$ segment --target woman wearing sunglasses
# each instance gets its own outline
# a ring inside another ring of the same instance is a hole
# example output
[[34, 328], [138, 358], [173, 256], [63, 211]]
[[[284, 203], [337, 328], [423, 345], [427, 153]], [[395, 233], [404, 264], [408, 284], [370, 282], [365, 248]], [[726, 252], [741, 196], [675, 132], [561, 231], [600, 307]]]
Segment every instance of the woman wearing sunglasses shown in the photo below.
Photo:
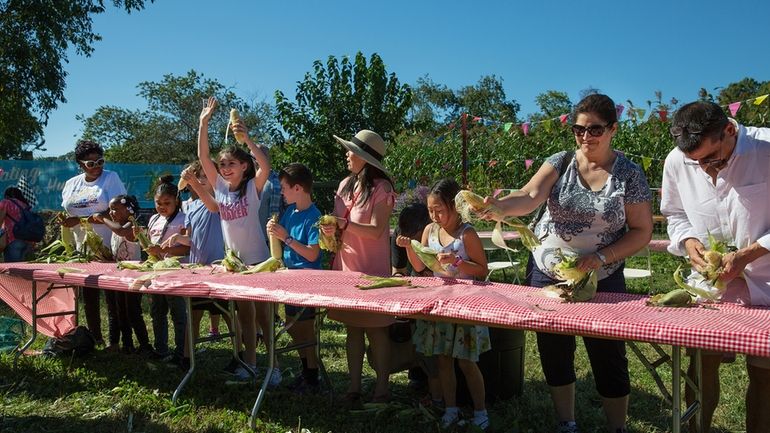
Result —
[[[84, 241], [84, 233], [80, 226], [80, 219], [87, 217], [95, 232], [100, 235], [105, 246], [110, 249], [112, 230], [99, 221], [103, 219], [110, 219], [109, 212], [109, 201], [117, 195], [126, 194], [126, 190], [117, 173], [104, 169], [104, 151], [100, 145], [94, 142], [86, 140], [82, 140], [77, 143], [75, 150], [75, 159], [80, 169], [81, 173], [69, 179], [66, 183], [62, 192], [62, 206], [66, 211], [67, 217], [61, 217], [62, 225], [73, 229], [78, 249]], [[94, 336], [98, 344], [103, 344], [99, 304], [99, 289], [83, 287], [82, 291], [84, 302], [87, 326]], [[110, 329], [114, 322], [110, 311]], [[95, 214], [99, 214], [101, 219], [94, 219]], [[119, 331], [111, 329], [110, 333]]]
[[[553, 268], [561, 259], [558, 251], [578, 254], [577, 268], [597, 271], [599, 292], [625, 292], [626, 287], [623, 275], [624, 260], [647, 245], [652, 233], [651, 194], [642, 169], [612, 148], [611, 141], [618, 128], [615, 103], [606, 95], [592, 94], [580, 101], [574, 110], [572, 129], [576, 143], [575, 151], [559, 152], [549, 157], [527, 184], [518, 191], [500, 200], [487, 197], [486, 201], [498, 205], [506, 215], [517, 216], [529, 214], [544, 202], [546, 207], [534, 231], [542, 243], [529, 258], [527, 284], [537, 288], [557, 283]], [[623, 341], [583, 337], [610, 432], [624, 432], [630, 387], [625, 345]], [[536, 334], [542, 366], [556, 412], [559, 432], [570, 433], [578, 431], [574, 412], [576, 375], [574, 366], [575, 336], [540, 333]]]

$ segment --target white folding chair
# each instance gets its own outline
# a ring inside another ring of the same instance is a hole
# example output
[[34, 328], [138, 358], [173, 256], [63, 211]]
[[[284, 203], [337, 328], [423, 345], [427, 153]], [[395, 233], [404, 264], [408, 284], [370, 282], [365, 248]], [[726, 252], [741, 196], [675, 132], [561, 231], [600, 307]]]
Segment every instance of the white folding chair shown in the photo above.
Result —
[[651, 290], [652, 288], [652, 278], [651, 259], [649, 246], [644, 248], [631, 257], [642, 257], [646, 258], [647, 268], [630, 268], [628, 267], [624, 268], [624, 277], [627, 279], [631, 279], [648, 278], [648, 289]]
[[[509, 250], [504, 250], [508, 260], [506, 261], [489, 261], [487, 265], [488, 267], [488, 273], [485, 279], [488, 282], [493, 272], [499, 270], [503, 272], [503, 277], [507, 279], [506, 270], [511, 269], [513, 273], [512, 283], [520, 283], [519, 276], [519, 271], [521, 264], [519, 261], [514, 261]], [[500, 250], [500, 248], [492, 243], [490, 238], [482, 238], [482, 245], [488, 257], [492, 251]]]

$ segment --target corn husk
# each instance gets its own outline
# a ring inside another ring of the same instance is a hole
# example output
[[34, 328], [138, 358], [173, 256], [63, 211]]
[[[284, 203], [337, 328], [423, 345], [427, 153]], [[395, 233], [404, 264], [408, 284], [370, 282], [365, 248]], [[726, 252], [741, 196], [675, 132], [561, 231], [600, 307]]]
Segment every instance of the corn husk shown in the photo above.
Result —
[[646, 303], [646, 305], [660, 307], [664, 306], [671, 307], [684, 307], [691, 306], [693, 302], [693, 297], [686, 289], [675, 289], [665, 294], [657, 294], [651, 297]]
[[236, 252], [228, 248], [226, 250], [225, 257], [221, 261], [217, 261], [229, 272], [242, 272], [247, 270], [248, 268], [238, 256]]
[[362, 290], [367, 290], [372, 289], [392, 287], [411, 286], [410, 281], [402, 278], [392, 277], [382, 277], [367, 275], [361, 277], [368, 280], [372, 283], [363, 285], [361, 284], [356, 285], [356, 287]]
[[[336, 253], [340, 247], [340, 242], [336, 235], [336, 233], [329, 236], [326, 235], [321, 231], [319, 229], [319, 247], [324, 250]], [[332, 215], [327, 214], [320, 217], [318, 221], [315, 226], [319, 228], [323, 225], [334, 224], [336, 225], [336, 217]]]
[[282, 266], [282, 262], [272, 257], [258, 264], [251, 266], [244, 270], [239, 272], [246, 275], [250, 274], [266, 272], [274, 272], [278, 270]]
[[97, 261], [101, 261], [105, 262], [112, 261], [113, 259], [112, 253], [109, 248], [104, 245], [101, 236], [95, 232], [90, 222], [89, 223], [87, 218], [81, 218], [81, 223], [80, 223], [85, 235], [84, 241], [81, 247], [82, 251], [81, 252]]
[[487, 215], [497, 222], [493, 231], [492, 241], [498, 246], [505, 249], [513, 250], [506, 246], [502, 233], [502, 223], [506, 224], [518, 232], [521, 240], [524, 247], [531, 251], [541, 244], [530, 228], [523, 221], [516, 217], [505, 217], [502, 212], [497, 206], [484, 203], [484, 199], [479, 195], [467, 190], [461, 190], [455, 197], [455, 207], [460, 214], [463, 221], [468, 222], [478, 219], [478, 215]]
[[564, 281], [552, 286], [548, 286], [546, 290], [554, 291], [561, 289], [560, 297], [570, 302], [584, 302], [590, 300], [595, 296], [598, 284], [598, 277], [596, 271], [582, 271], [576, 267], [578, 256], [574, 254], [564, 254], [559, 248], [556, 253], [562, 260], [552, 269], [557, 278]]
[[412, 238], [411, 243], [411, 248], [426, 267], [435, 273], [443, 274], [447, 271], [438, 260], [437, 256], [438, 252], [423, 245], [418, 241]]

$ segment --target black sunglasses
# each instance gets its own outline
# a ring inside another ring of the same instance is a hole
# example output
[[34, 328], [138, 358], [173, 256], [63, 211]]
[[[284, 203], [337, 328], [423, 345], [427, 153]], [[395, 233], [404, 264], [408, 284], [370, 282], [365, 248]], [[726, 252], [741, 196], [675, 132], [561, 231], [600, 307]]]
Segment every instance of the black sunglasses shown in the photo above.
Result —
[[95, 167], [100, 167], [104, 166], [105, 162], [105, 158], [100, 158], [96, 160], [80, 160], [81, 163], [87, 168], [91, 169]]
[[703, 130], [693, 130], [689, 129], [685, 126], [674, 126], [669, 129], [670, 134], [675, 138], [677, 138], [683, 134], [683, 133], [687, 132], [688, 135], [698, 135], [702, 134]]
[[572, 125], [571, 129], [575, 136], [583, 136], [586, 131], [593, 137], [598, 137], [602, 136], [611, 125], [613, 123], [609, 123], [605, 125], [592, 125], [587, 127], [580, 125]]

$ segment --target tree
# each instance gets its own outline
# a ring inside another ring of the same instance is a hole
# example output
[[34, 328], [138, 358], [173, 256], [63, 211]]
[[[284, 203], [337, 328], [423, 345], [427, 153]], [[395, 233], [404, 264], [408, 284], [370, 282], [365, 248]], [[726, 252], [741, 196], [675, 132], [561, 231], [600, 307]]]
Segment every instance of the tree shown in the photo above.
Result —
[[410, 124], [413, 129], [420, 131], [433, 131], [458, 119], [462, 113], [502, 122], [515, 122], [521, 106], [514, 100], [508, 100], [504, 91], [502, 78], [492, 75], [484, 76], [474, 85], [468, 85], [456, 90], [451, 90], [447, 86], [434, 83], [428, 76], [418, 79], [417, 85], [414, 92], [414, 106], [410, 118]]
[[281, 91], [276, 91], [275, 96], [278, 120], [290, 139], [274, 155], [276, 166], [295, 161], [304, 163], [315, 173], [316, 177], [326, 179], [340, 179], [346, 171], [343, 165], [343, 148], [336, 143], [332, 135], [349, 137], [362, 129], [373, 129], [387, 140], [404, 128], [406, 114], [411, 106], [412, 94], [409, 86], [400, 84], [395, 73], [387, 73], [383, 61], [376, 53], [371, 55], [368, 65], [364, 55], [359, 51], [352, 62], [347, 56], [340, 60], [330, 55], [325, 64], [319, 60], [313, 62], [313, 71], [306, 73], [304, 80], [298, 83], [294, 102], [290, 102]]
[[[68, 50], [73, 47], [76, 54], [88, 56], [93, 52], [92, 44], [102, 38], [92, 30], [92, 17], [105, 11], [104, 0], [79, 0], [57, 1], [23, 0], [0, 0], [0, 76], [0, 150], [0, 158], [18, 158], [30, 150], [43, 149], [44, 143], [42, 133], [50, 112], [56, 108], [60, 102], [66, 102], [64, 95], [66, 72], [63, 66], [68, 60]], [[113, 5], [130, 13], [144, 8], [145, 0], [112, 0]]]
[[572, 103], [568, 97], [567, 93], [553, 90], [549, 90], [536, 96], [535, 100], [541, 112], [529, 116], [530, 122], [534, 122], [557, 118], [562, 115], [571, 113], [572, 109]]
[[271, 107], [263, 102], [247, 103], [214, 79], [207, 79], [193, 70], [182, 76], [166, 75], [158, 82], [143, 82], [138, 85], [139, 95], [147, 100], [147, 110], [132, 110], [111, 106], [101, 106], [88, 118], [78, 117], [84, 124], [83, 137], [95, 140], [104, 146], [109, 159], [116, 162], [173, 163], [186, 163], [196, 158], [198, 121], [203, 99], [209, 96], [216, 96], [221, 106], [210, 122], [210, 141], [215, 151], [217, 143], [223, 143], [229, 117], [229, 108], [237, 108], [243, 120], [250, 128], [250, 134], [261, 142], [271, 145], [276, 134]]
[[770, 93], [770, 81], [760, 82], [752, 78], [748, 77], [737, 82], [731, 83], [721, 89], [717, 98], [717, 103], [723, 106], [736, 102], [742, 102], [741, 106], [735, 117], [739, 123], [755, 126], [766, 126], [770, 120], [770, 100], [766, 100], [765, 102], [758, 106], [752, 104], [754, 98]]

